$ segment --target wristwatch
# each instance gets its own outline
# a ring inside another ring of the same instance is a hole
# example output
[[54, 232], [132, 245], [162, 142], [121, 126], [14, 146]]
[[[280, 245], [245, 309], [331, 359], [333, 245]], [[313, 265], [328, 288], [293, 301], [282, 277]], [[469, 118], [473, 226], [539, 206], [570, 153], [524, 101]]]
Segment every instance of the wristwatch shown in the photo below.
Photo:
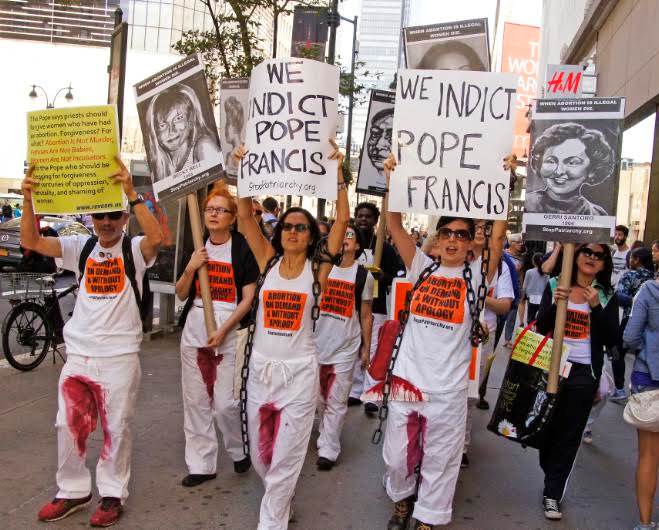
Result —
[[132, 208], [138, 204], [143, 204], [144, 202], [143, 198], [141, 194], [138, 194], [136, 199], [131, 201], [129, 201], [129, 206]]

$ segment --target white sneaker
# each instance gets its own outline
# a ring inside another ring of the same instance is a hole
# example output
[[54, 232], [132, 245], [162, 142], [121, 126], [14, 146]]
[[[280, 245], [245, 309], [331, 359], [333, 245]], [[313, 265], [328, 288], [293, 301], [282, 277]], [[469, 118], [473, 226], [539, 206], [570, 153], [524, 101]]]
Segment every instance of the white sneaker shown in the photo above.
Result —
[[544, 514], [547, 519], [554, 520], [559, 520], [562, 518], [562, 514], [560, 511], [560, 505], [559, 501], [547, 497], [543, 497]]
[[593, 441], [593, 437], [592, 432], [590, 429], [588, 429], [584, 431], [583, 436], [583, 442], [590, 445]]

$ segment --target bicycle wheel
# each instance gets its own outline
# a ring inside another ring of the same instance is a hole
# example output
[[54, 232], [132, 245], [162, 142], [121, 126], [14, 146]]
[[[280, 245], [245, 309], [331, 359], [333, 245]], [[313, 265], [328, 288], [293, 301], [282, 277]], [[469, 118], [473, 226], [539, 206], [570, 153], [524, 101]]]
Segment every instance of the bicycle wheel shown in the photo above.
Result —
[[43, 361], [48, 352], [52, 338], [52, 326], [43, 307], [35, 302], [23, 302], [13, 308], [4, 320], [2, 332], [3, 351], [8, 363], [18, 370], [27, 371], [34, 369]]

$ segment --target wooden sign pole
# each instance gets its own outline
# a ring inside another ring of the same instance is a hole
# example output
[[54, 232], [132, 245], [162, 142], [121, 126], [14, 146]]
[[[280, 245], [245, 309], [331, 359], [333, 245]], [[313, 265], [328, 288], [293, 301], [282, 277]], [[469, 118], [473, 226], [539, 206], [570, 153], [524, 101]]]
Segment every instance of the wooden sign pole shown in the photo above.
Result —
[[[561, 300], [557, 302], [555, 326], [553, 336], [553, 346], [548, 379], [547, 392], [551, 394], [556, 394], [558, 387], [558, 383], [563, 342], [567, 312], [567, 300]], [[563, 253], [561, 271], [558, 286], [569, 289], [571, 285], [572, 272], [575, 250], [575, 243], [565, 243], [563, 246]]]
[[[209, 281], [208, 273], [206, 265], [202, 265], [198, 270], [198, 275], [201, 299], [203, 304], [205, 325], [209, 337], [217, 330], [214, 313]], [[191, 193], [187, 195], [187, 204], [194, 246], [195, 251], [204, 247], [203, 232], [198, 201], [196, 193]]]
[[[384, 241], [386, 238], [386, 213], [388, 210], [388, 193], [383, 196], [381, 214], [379, 220], [378, 228], [376, 234], [376, 241], [373, 259], [373, 264], [369, 269], [372, 273], [379, 272], [382, 259]], [[374, 299], [378, 297], [379, 283], [376, 276], [374, 283], [373, 292]]]

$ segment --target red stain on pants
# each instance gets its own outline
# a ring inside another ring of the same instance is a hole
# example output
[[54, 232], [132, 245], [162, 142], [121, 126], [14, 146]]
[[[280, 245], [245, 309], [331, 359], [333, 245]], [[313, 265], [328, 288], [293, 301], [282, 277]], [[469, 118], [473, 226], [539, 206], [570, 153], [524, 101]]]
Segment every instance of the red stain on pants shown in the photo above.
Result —
[[425, 439], [427, 419], [416, 411], [412, 411], [408, 416], [406, 429], [408, 439], [406, 460], [407, 459], [407, 479], [414, 474], [416, 467], [422, 463], [423, 455], [423, 447]]
[[217, 377], [217, 367], [223, 359], [223, 355], [216, 355], [214, 349], [210, 348], [198, 348], [197, 353], [197, 363], [210, 400], [213, 401], [214, 397], [214, 387]]
[[83, 376], [68, 376], [62, 384], [62, 391], [66, 407], [66, 414], [68, 427], [75, 440], [78, 453], [81, 457], [85, 455], [87, 439], [96, 428], [98, 416], [100, 416], [104, 439], [103, 447], [100, 458], [104, 459], [108, 457], [111, 446], [111, 436], [108, 428], [105, 404], [105, 394], [103, 388], [97, 383]]
[[334, 365], [329, 364], [327, 365], [320, 365], [320, 389], [321, 395], [324, 401], [327, 401], [332, 387], [334, 383], [336, 378], [336, 374], [334, 370]]
[[260, 459], [266, 467], [269, 467], [272, 461], [275, 443], [280, 423], [281, 415], [281, 410], [277, 409], [273, 403], [269, 403], [262, 405], [259, 409], [259, 439], [258, 446]]

